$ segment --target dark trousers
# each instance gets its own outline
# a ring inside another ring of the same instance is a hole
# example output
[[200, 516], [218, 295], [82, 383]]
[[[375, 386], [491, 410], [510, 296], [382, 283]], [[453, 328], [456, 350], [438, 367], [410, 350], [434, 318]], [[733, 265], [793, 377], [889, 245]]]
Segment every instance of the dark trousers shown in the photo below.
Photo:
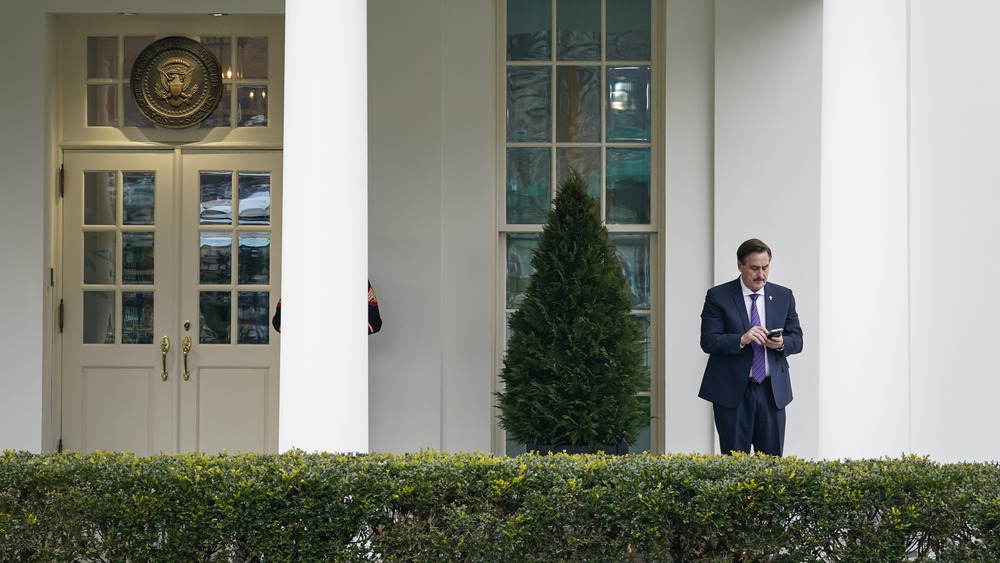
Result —
[[723, 453], [728, 454], [735, 451], [750, 453], [752, 445], [754, 451], [765, 454], [777, 456], [782, 456], [786, 417], [784, 409], [778, 409], [775, 404], [771, 387], [771, 381], [769, 377], [759, 384], [751, 380], [741, 403], [735, 408], [726, 408], [714, 404], [714, 414], [716, 426], [720, 439], [720, 448]]

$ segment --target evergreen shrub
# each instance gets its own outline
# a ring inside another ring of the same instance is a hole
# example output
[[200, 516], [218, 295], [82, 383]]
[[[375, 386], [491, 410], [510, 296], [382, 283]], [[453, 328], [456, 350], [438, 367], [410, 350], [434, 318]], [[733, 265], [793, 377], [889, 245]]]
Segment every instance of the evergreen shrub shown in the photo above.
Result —
[[608, 446], [618, 444], [624, 431], [627, 442], [634, 443], [650, 416], [636, 395], [649, 386], [649, 376], [643, 365], [644, 351], [641, 331], [630, 313], [632, 308], [631, 292], [607, 230], [596, 213], [594, 199], [588, 196], [586, 181], [574, 170], [560, 187], [531, 262], [534, 269], [520, 307], [509, 319], [511, 333], [500, 377], [505, 388], [497, 394], [502, 425], [510, 438], [518, 442], [562, 446]]

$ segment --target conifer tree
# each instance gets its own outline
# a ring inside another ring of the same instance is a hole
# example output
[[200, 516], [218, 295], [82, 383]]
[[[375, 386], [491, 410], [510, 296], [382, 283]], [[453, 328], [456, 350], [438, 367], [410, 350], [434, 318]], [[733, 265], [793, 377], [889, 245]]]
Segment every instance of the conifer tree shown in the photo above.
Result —
[[501, 424], [511, 438], [521, 443], [601, 447], [618, 443], [623, 430], [631, 444], [650, 418], [635, 395], [648, 386], [648, 376], [643, 366], [642, 332], [630, 314], [632, 304], [629, 287], [608, 232], [595, 211], [595, 200], [587, 195], [586, 181], [574, 170], [560, 188], [531, 263], [534, 268], [522, 304], [510, 319], [511, 336], [500, 377], [506, 386], [498, 393]]

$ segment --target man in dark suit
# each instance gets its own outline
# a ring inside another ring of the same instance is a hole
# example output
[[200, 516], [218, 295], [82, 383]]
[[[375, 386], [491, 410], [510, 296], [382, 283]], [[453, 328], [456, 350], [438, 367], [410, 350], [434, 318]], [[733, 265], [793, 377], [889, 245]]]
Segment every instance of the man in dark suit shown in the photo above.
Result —
[[[744, 241], [737, 251], [739, 278], [712, 288], [707, 293], [701, 317], [701, 347], [709, 356], [698, 396], [713, 403], [715, 421], [722, 453], [751, 451], [778, 456], [782, 455], [785, 425], [785, 406], [792, 401], [792, 394], [787, 357], [802, 350], [803, 336], [796, 310], [794, 297], [790, 289], [767, 282], [771, 257], [771, 249], [757, 238]], [[776, 328], [783, 331], [775, 336]]]

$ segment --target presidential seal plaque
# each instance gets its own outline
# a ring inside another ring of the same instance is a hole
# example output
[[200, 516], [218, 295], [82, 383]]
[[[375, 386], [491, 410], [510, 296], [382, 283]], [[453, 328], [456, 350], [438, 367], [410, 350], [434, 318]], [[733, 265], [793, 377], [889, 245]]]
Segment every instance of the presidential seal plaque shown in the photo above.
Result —
[[223, 90], [222, 75], [220, 65], [213, 53], [196, 41], [184, 37], [174, 36], [158, 40], [146, 47], [137, 58], [131, 70], [130, 89], [137, 107], [144, 116], [156, 124], [168, 128], [185, 128], [198, 124], [211, 115], [219, 104]]

